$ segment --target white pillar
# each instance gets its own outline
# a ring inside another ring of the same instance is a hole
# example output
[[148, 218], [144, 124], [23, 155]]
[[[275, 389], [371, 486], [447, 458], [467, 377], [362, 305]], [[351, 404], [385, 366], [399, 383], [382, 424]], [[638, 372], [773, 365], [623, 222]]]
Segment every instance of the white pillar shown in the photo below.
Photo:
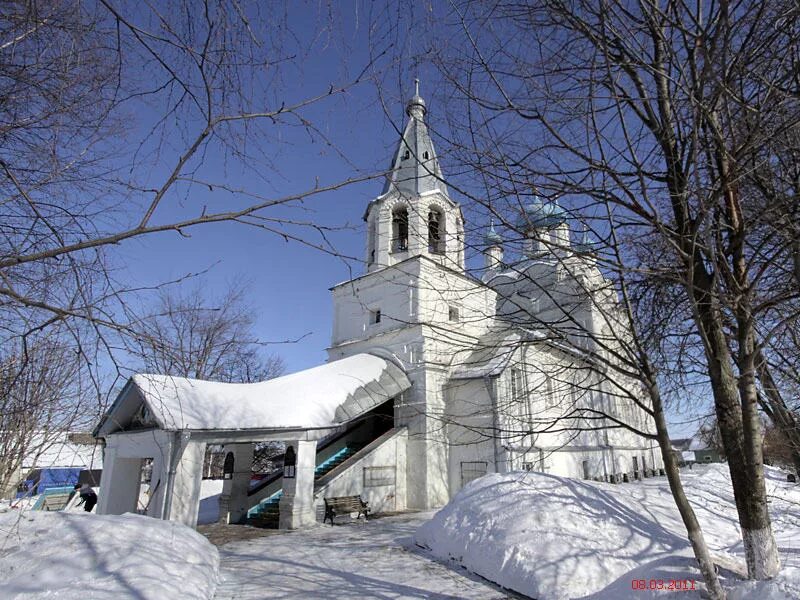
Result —
[[287, 449], [292, 446], [296, 454], [296, 460], [295, 477], [291, 478], [283, 477], [283, 494], [279, 504], [280, 510], [279, 525], [280, 529], [296, 529], [313, 525], [316, 521], [313, 493], [314, 489], [314, 475], [316, 460], [316, 440], [312, 441], [292, 441], [286, 443]]
[[141, 458], [124, 458], [119, 456], [119, 450], [113, 446], [107, 446], [105, 450], [100, 491], [98, 495], [98, 501], [97, 514], [120, 514], [136, 511], [142, 460]]
[[183, 446], [183, 450], [174, 475], [171, 488], [168, 492], [172, 497], [169, 514], [164, 516], [170, 520], [180, 522], [191, 527], [196, 527], [199, 509], [200, 491], [206, 443], [197, 441], [187, 440]]

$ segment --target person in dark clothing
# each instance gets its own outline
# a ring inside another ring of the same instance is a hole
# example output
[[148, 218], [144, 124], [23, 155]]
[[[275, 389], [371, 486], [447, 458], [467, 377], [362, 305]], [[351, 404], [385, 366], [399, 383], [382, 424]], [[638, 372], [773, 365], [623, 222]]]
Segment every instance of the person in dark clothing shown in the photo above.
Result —
[[74, 489], [79, 492], [81, 500], [78, 504], [79, 507], [83, 503], [85, 512], [91, 512], [97, 502], [97, 496], [89, 484], [82, 484], [84, 485], [77, 484]]

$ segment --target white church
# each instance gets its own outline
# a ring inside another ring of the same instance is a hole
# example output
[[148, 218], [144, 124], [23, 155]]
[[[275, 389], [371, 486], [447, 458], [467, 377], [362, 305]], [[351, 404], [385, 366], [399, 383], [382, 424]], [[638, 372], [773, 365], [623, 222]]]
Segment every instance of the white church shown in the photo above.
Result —
[[[408, 120], [381, 194], [366, 205], [366, 273], [332, 288], [334, 314], [329, 363], [265, 382], [246, 384], [208, 382], [155, 374], [132, 376], [94, 432], [106, 444], [98, 513], [140, 512], [194, 526], [197, 522], [204, 453], [208, 445], [223, 446], [226, 457], [220, 517], [224, 522], [297, 528], [322, 520], [324, 499], [360, 495], [374, 513], [441, 507], [468, 482], [487, 473], [530, 469], [568, 477], [620, 482], [656, 475], [664, 466], [637, 386], [613, 369], [614, 344], [625, 334], [616, 317], [616, 294], [597, 267], [586, 244], [571, 240], [568, 214], [555, 202], [534, 201], [521, 209], [516, 226], [526, 238], [523, 255], [504, 261], [502, 238], [491, 227], [484, 239], [485, 267], [480, 279], [465, 271], [464, 219], [459, 205], [450, 198], [425, 120], [427, 107], [417, 91], [407, 104]], [[283, 468], [256, 482], [251, 479], [254, 444], [271, 441], [286, 443]]]

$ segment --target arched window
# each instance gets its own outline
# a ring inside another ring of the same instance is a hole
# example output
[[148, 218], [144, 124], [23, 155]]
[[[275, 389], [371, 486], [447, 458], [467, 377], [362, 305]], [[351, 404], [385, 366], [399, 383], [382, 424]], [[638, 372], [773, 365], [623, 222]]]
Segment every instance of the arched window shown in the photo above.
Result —
[[442, 213], [437, 209], [431, 209], [428, 215], [428, 249], [430, 253], [437, 254], [444, 254], [444, 219]]
[[392, 244], [391, 248], [392, 252], [403, 252], [408, 250], [408, 211], [405, 206], [401, 206], [394, 209], [392, 213]]
[[406, 149], [404, 152], [402, 160], [408, 160], [410, 157], [410, 150]]
[[293, 446], [287, 446], [284, 457], [284, 471], [283, 478], [296, 478], [296, 455]]
[[368, 265], [371, 265], [375, 263], [376, 245], [376, 218], [370, 218], [368, 226]]
[[223, 469], [223, 479], [232, 479], [233, 474], [234, 470], [234, 452], [228, 452], [225, 457]]
[[425, 160], [429, 159], [429, 153], [428, 151], [424, 151], [423, 155], [423, 159]]

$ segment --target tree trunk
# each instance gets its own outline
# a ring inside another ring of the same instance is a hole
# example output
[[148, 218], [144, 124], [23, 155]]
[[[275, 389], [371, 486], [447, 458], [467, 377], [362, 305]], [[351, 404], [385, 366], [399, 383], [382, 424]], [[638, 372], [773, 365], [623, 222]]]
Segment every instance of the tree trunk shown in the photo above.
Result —
[[742, 522], [742, 532], [748, 569], [748, 573], [755, 579], [765, 579], [775, 576], [781, 567], [770, 521], [767, 503], [763, 464], [763, 455], [761, 427], [758, 411], [758, 398], [755, 377], [755, 337], [749, 315], [745, 314], [738, 319], [739, 342], [739, 393], [742, 410], [745, 473], [751, 492], [746, 496], [747, 514], [750, 519], [749, 523]]
[[[689, 288], [699, 327], [702, 334], [717, 417], [724, 449], [727, 457], [744, 547], [749, 578], [760, 580], [774, 577], [781, 567], [768, 513], [761, 447], [760, 428], [756, 406], [757, 399], [751, 351], [741, 354], [745, 364], [739, 364], [741, 376], [739, 382], [733, 370], [733, 361], [727, 343], [720, 313], [713, 300], [712, 283], [702, 264], [695, 263], [693, 280]], [[750, 332], [741, 332], [740, 343], [749, 344]]]
[[707, 588], [709, 596], [712, 600], [724, 600], [726, 596], [725, 592], [720, 583], [701, 528], [693, 509], [686, 496], [682, 485], [677, 461], [671, 449], [668, 429], [659, 392], [655, 385], [650, 385], [650, 395], [652, 402], [657, 435], [671, 492], [684, 524], [696, 559]]

